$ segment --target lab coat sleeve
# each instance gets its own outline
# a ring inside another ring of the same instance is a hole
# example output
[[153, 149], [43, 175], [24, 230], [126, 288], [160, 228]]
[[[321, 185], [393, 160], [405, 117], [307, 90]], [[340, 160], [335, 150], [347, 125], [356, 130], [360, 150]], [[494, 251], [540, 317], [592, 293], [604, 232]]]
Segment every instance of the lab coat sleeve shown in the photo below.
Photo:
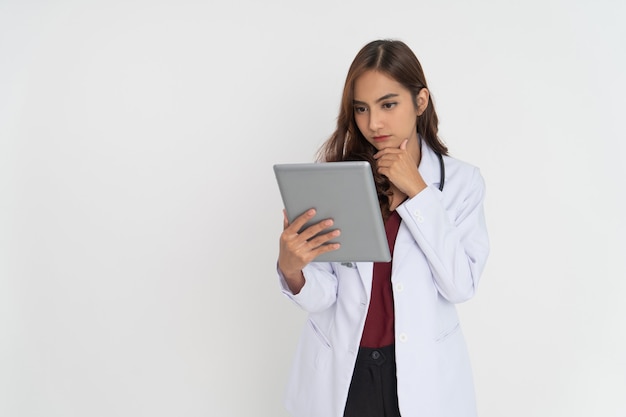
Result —
[[430, 186], [398, 207], [398, 211], [427, 260], [431, 269], [435, 285], [441, 295], [451, 303], [459, 303], [474, 297], [489, 251], [489, 245], [483, 206], [485, 191], [485, 185], [478, 168], [472, 167], [474, 171], [468, 173], [471, 179], [467, 182], [456, 187], [458, 195], [453, 197], [450, 207], [445, 208], [443, 195], [437, 188]]
[[337, 298], [337, 279], [330, 263], [320, 263], [314, 262], [307, 265], [303, 270], [305, 281], [304, 285], [298, 294], [293, 294], [287, 285], [286, 281], [279, 268], [277, 268], [281, 289], [284, 294], [304, 310], [310, 313], [315, 313], [320, 312], [328, 308], [334, 304]]

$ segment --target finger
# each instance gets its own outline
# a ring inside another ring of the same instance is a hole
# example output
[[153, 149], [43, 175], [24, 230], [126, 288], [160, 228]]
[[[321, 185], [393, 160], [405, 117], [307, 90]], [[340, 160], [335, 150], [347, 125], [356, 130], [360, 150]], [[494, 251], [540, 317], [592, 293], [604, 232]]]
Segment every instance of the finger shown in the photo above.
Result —
[[405, 139], [401, 144], [399, 149], [404, 150], [406, 150], [407, 142], [408, 144], [408, 139]]
[[339, 249], [341, 245], [340, 243], [331, 243], [333, 244], [328, 244], [322, 245], [311, 252], [314, 256], [314, 258], [324, 253], [325, 253]]
[[338, 237], [341, 233], [339, 229], [334, 230], [315, 237], [309, 241], [310, 245], [316, 248], [323, 245], [333, 239]]
[[386, 156], [379, 159], [378, 159], [376, 164], [377, 168], [385, 167], [389, 167], [391, 166], [398, 161], [398, 157], [390, 155], [386, 155]]
[[315, 209], [310, 209], [304, 213], [296, 218], [288, 227], [289, 229], [293, 229], [293, 233], [298, 233], [299, 230], [303, 227], [306, 222], [313, 218], [316, 212]]
[[286, 211], [287, 210], [283, 209], [283, 230], [284, 230], [289, 226], [289, 222], [287, 216]]
[[372, 156], [376, 159], [388, 154], [399, 154], [402, 150], [398, 148], [386, 148], [379, 151], [375, 154]]
[[326, 219], [310, 226], [301, 232], [300, 235], [303, 238], [308, 241], [310, 239], [329, 227], [333, 225], [333, 219]]

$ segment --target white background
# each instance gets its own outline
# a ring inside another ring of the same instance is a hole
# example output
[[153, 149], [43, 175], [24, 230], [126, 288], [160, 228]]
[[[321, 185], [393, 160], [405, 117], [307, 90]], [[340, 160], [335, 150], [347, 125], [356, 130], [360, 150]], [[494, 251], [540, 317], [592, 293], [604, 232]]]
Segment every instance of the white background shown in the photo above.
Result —
[[280, 399], [304, 314], [280, 295], [274, 269], [283, 208], [271, 167], [276, 162], [311, 162], [317, 149], [333, 130], [345, 74], [357, 50], [376, 37], [405, 40], [422, 61], [441, 121], [440, 133], [453, 155], [480, 167], [489, 189], [485, 207], [493, 250], [476, 298], [459, 307], [474, 367], [479, 410], [482, 417], [557, 416], [626, 417], [626, 262], [625, 227], [626, 3], [622, 1], [452, 1], [249, 1], [236, 2], [152, 0], [68, 1], [0, 0], [0, 416], [286, 416]]

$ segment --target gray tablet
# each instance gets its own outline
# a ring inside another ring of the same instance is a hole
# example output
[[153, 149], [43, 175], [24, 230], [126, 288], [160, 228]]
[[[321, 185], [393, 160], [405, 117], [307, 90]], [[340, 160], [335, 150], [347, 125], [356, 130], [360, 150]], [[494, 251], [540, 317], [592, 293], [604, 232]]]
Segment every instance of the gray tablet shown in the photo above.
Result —
[[282, 199], [290, 222], [312, 207], [316, 209], [316, 216], [304, 227], [330, 217], [335, 221], [332, 228], [325, 230], [341, 229], [341, 235], [330, 242], [341, 242], [340, 249], [320, 255], [313, 261], [333, 261], [337, 262], [368, 261], [389, 262], [391, 258], [370, 164], [364, 161], [287, 164], [275, 164], [274, 170]]

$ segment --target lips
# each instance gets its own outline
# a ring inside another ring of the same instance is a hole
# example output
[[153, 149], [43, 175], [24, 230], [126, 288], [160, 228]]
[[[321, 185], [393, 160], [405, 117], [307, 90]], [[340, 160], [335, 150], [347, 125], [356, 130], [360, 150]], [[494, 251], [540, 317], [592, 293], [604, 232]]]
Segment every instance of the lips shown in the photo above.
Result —
[[390, 135], [386, 135], [382, 136], [377, 136], [373, 137], [373, 140], [377, 142], [379, 142], [387, 140], [389, 137], [390, 139]]

